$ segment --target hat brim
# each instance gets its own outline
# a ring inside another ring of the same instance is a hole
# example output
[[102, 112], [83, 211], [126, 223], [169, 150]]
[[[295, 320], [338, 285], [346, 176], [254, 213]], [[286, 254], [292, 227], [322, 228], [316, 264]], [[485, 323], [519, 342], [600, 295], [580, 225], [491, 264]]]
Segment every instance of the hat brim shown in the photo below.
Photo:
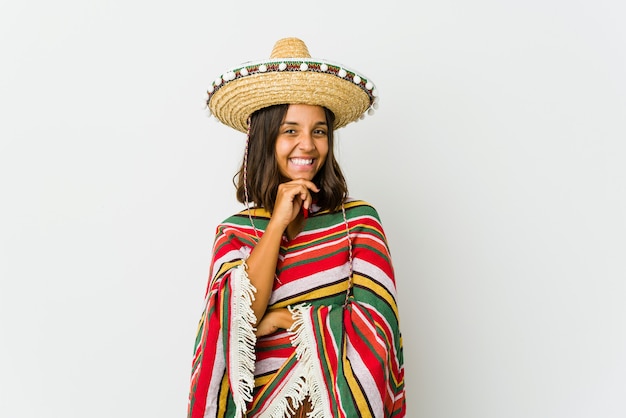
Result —
[[216, 87], [214, 92], [210, 94], [208, 101], [209, 110], [221, 122], [241, 132], [247, 132], [247, 118], [257, 110], [277, 104], [306, 104], [326, 107], [334, 113], [335, 117], [334, 129], [338, 129], [360, 118], [374, 102], [375, 95], [372, 84], [351, 72], [343, 77], [327, 72], [303, 71], [278, 71], [258, 72], [243, 76], [236, 70], [229, 73], [231, 81], [225, 75], [223, 84]]

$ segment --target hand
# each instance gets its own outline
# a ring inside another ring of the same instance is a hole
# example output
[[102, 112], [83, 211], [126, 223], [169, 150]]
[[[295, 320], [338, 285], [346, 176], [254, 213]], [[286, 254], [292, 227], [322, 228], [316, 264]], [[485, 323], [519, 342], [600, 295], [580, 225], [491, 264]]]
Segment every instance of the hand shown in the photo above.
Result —
[[286, 308], [280, 308], [272, 311], [268, 311], [257, 325], [255, 335], [258, 337], [269, 335], [280, 329], [288, 329], [293, 323], [292, 313]]
[[280, 224], [284, 229], [299, 215], [302, 206], [308, 210], [312, 202], [312, 192], [319, 192], [320, 190], [313, 182], [302, 179], [296, 179], [279, 185], [273, 212], [272, 219]]

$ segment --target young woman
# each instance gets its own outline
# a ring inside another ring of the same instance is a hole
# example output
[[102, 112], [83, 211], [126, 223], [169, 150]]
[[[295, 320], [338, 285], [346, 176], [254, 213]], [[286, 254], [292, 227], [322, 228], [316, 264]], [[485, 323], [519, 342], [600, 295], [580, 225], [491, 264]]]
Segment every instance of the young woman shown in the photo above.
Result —
[[222, 222], [217, 228], [203, 314], [200, 321], [194, 352], [188, 417], [404, 417], [405, 401], [402, 341], [399, 325], [394, 274], [385, 234], [375, 208], [363, 201], [348, 198], [346, 182], [333, 153], [334, 130], [360, 118], [377, 103], [375, 87], [368, 79], [340, 65], [311, 58], [305, 44], [295, 37], [278, 40], [269, 60], [249, 62], [223, 74], [209, 87], [208, 107], [218, 120], [247, 134], [247, 144], [237, 182], [237, 197], [247, 208]]

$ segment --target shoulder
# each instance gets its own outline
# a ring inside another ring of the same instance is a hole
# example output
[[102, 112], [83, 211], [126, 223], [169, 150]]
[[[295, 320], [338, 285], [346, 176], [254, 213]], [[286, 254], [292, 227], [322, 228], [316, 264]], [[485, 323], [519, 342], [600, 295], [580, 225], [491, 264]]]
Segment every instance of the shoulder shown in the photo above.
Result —
[[253, 229], [251, 225], [250, 218], [252, 217], [255, 227], [264, 229], [271, 216], [268, 211], [262, 208], [253, 208], [249, 210], [245, 209], [228, 217], [221, 222], [219, 224], [216, 229], [216, 233], [220, 234], [226, 231], [240, 231], [244, 233], [249, 234]]
[[346, 216], [348, 213], [350, 218], [362, 216], [369, 216], [373, 217], [380, 222], [380, 217], [378, 212], [374, 206], [368, 202], [364, 200], [357, 199], [348, 197], [345, 202], [344, 205], [346, 212]]
[[357, 199], [347, 199], [344, 205], [346, 213], [346, 218], [349, 223], [351, 231], [355, 232], [360, 243], [364, 242], [363, 240], [368, 238], [376, 240], [379, 242], [386, 242], [386, 236], [381, 219], [377, 210], [373, 205], [366, 201]]
[[243, 225], [248, 226], [250, 222], [250, 218], [263, 220], [264, 219], [268, 219], [271, 217], [270, 213], [266, 210], [262, 208], [251, 208], [251, 210], [245, 209], [228, 217], [221, 222], [220, 225]]
[[348, 198], [344, 204], [344, 206], [346, 213], [346, 217], [352, 226], [356, 228], [363, 228], [375, 230], [384, 235], [383, 223], [378, 211], [373, 205], [366, 201], [352, 198]]

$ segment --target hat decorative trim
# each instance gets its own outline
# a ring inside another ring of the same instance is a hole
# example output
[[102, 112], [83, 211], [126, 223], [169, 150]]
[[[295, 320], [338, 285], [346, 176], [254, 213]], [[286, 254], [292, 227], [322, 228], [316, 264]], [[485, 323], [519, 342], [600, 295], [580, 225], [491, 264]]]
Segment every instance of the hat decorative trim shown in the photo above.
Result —
[[208, 97], [206, 101], [210, 113], [223, 123], [245, 133], [247, 129], [248, 117], [259, 109], [278, 104], [308, 104], [326, 107], [335, 114], [335, 130], [351, 122], [364, 118], [366, 114], [372, 115], [378, 107], [378, 92], [373, 82], [368, 78], [340, 64], [330, 61], [311, 58], [303, 42], [296, 38], [286, 38], [277, 42], [271, 59], [246, 62], [223, 73], [212, 82], [207, 91]]
[[303, 60], [300, 58], [286, 58], [280, 60], [251, 62], [238, 68], [233, 69], [226, 72], [217, 78], [208, 89], [209, 101], [213, 93], [228, 82], [258, 73], [274, 72], [281, 71], [309, 71], [318, 72], [335, 75], [340, 78], [348, 80], [361, 87], [369, 95], [372, 106], [377, 100], [378, 94], [373, 83], [366, 78], [349, 69], [344, 66], [326, 61], [326, 62]]

